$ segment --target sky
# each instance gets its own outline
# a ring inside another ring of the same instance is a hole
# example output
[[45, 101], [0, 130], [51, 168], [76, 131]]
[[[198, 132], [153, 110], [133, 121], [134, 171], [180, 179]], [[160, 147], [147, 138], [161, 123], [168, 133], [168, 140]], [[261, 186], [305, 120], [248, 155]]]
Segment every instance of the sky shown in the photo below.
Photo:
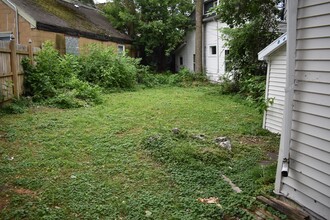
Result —
[[94, 0], [95, 3], [103, 3], [109, 0]]

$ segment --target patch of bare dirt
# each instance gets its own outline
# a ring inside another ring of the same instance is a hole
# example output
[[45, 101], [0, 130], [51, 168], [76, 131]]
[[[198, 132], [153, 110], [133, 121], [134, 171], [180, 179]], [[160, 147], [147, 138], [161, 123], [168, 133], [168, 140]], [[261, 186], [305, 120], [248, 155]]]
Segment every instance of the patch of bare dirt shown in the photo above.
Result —
[[0, 212], [8, 206], [10, 202], [9, 195], [6, 194], [6, 192], [10, 189], [6, 186], [2, 185], [1, 187], [0, 185]]
[[263, 145], [267, 143], [267, 140], [265, 140], [261, 137], [255, 136], [243, 136], [239, 138], [239, 142], [240, 144], [255, 145]]
[[11, 194], [14, 193], [21, 195], [26, 195], [32, 197], [30, 198], [35, 198], [37, 197], [37, 193], [34, 191], [28, 189], [20, 188], [13, 188], [6, 185], [2, 185], [1, 187], [0, 185], [0, 212], [6, 208], [9, 204], [10, 202]]
[[17, 194], [23, 195], [27, 195], [31, 197], [37, 197], [37, 193], [31, 190], [22, 188], [15, 188], [10, 190], [14, 192]]
[[0, 143], [1, 141], [5, 142], [7, 138], [7, 133], [3, 131], [0, 131]]
[[274, 152], [267, 152], [265, 160], [260, 161], [259, 164], [265, 166], [269, 165], [273, 163], [278, 160], [278, 153]]
[[115, 134], [117, 137], [122, 138], [128, 135], [134, 134], [138, 134], [142, 133], [143, 129], [140, 127], [134, 127], [132, 128], [131, 128], [127, 130], [117, 131]]
[[0, 212], [5, 209], [8, 205], [10, 201], [9, 198], [4, 197], [6, 198], [4, 198], [0, 197]]

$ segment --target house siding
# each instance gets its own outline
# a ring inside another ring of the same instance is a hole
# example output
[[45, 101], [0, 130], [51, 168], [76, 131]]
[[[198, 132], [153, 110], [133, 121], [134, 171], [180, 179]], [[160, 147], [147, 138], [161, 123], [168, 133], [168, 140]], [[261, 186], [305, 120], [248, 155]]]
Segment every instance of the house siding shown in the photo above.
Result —
[[273, 104], [269, 107], [265, 113], [264, 118], [264, 128], [272, 132], [277, 133], [281, 133], [284, 104], [285, 91], [286, 71], [286, 45], [283, 45], [277, 50], [269, 56], [269, 63], [268, 61], [269, 69], [268, 76], [267, 78], [266, 99], [274, 99]]
[[[225, 41], [221, 38], [221, 34], [220, 29], [224, 27], [226, 27], [226, 25], [217, 21], [209, 21], [211, 22], [206, 22], [204, 25], [204, 34], [205, 42], [204, 46], [205, 56], [205, 69], [207, 77], [212, 81], [219, 81], [221, 76], [225, 73]], [[211, 54], [211, 48], [212, 46], [216, 46], [216, 54]]]
[[[219, 22], [219, 21], [212, 20], [210, 21], [205, 21], [203, 24], [203, 63], [204, 69], [209, 80], [214, 81], [219, 81], [225, 72], [225, 42], [221, 37], [221, 33], [219, 29], [225, 27], [225, 24]], [[176, 71], [179, 71], [180, 69], [185, 67], [191, 71], [194, 71], [194, 63], [193, 56], [195, 53], [195, 29], [186, 34], [185, 39], [184, 45], [180, 46], [182, 47], [176, 51], [175, 54]], [[211, 47], [216, 45], [216, 54], [211, 54]], [[180, 65], [180, 58], [182, 58], [183, 63]]]
[[16, 37], [16, 28], [15, 15], [15, 11], [13, 10], [4, 3], [1, 0], [0, 2], [0, 32], [12, 32]]
[[311, 210], [326, 219], [330, 219], [330, 109], [330, 20], [330, 2], [323, 0], [299, 0], [298, 4], [296, 33], [295, 66], [295, 79], [293, 103], [290, 152], [289, 177], [281, 179], [281, 193]]
[[[183, 68], [186, 68], [190, 70], [190, 71], [194, 71], [194, 67], [193, 56], [195, 53], [195, 31], [191, 31], [186, 34], [184, 44], [181, 49], [179, 49], [176, 53], [175, 63], [176, 65], [176, 71], [178, 71]], [[182, 64], [180, 64], [180, 58], [182, 58]]]

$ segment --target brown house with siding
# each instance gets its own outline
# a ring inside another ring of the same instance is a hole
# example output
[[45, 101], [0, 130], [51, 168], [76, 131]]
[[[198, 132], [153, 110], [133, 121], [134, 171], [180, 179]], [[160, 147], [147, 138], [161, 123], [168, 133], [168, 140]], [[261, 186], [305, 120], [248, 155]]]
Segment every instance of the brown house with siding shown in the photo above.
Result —
[[71, 0], [0, 0], [0, 37], [4, 39], [9, 39], [11, 32], [18, 44], [25, 44], [32, 43], [32, 47], [40, 47], [43, 42], [47, 40], [55, 42], [56, 48], [62, 53], [78, 54], [80, 49], [85, 45], [91, 43], [101, 43], [107, 46], [112, 46], [119, 49], [118, 51], [130, 49], [131, 43], [131, 38], [125, 34], [116, 30], [101, 12], [94, 8]]

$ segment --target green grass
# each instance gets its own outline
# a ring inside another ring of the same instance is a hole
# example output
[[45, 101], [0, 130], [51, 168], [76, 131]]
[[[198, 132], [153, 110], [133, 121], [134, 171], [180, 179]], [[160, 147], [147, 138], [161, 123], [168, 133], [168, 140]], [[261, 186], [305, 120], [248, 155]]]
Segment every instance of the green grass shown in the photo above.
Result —
[[[229, 96], [218, 95], [216, 86], [188, 88], [161, 88], [109, 94], [104, 104], [95, 107], [67, 110], [61, 110], [35, 106], [22, 115], [0, 115], [0, 219], [179, 219], [221, 219], [227, 216], [250, 217], [243, 209], [251, 209], [259, 204], [255, 202], [255, 195], [271, 192], [275, 174], [275, 164], [263, 167], [257, 163], [266, 158], [266, 152], [277, 152], [279, 138], [261, 129], [262, 116], [256, 110]], [[233, 146], [232, 152], [219, 148], [214, 142], [214, 138], [225, 135], [231, 139]], [[221, 175], [226, 175], [244, 191], [239, 194], [234, 193], [228, 184], [222, 179]], [[222, 208], [214, 204], [201, 204], [197, 198], [218, 197]], [[201, 133], [206, 136], [205, 140], [200, 140], [193, 137]], [[172, 128], [179, 128], [180, 134], [173, 134]]]

